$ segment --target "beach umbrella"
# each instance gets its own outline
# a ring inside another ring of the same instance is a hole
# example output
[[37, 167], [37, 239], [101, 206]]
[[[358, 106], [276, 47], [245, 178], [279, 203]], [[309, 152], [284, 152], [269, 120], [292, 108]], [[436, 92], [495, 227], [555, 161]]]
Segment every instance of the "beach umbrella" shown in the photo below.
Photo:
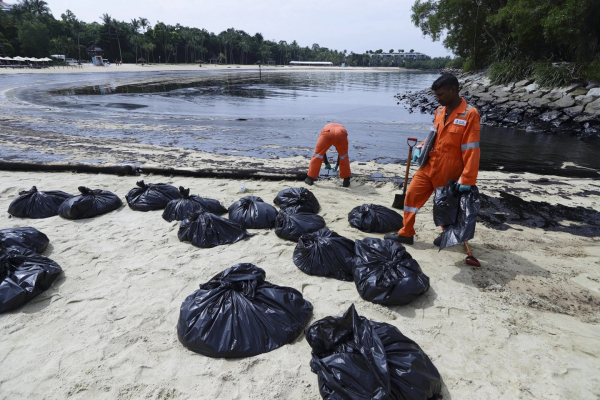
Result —
[[196, 63], [205, 63], [205, 61], [203, 60], [196, 60]]
[[136, 61], [141, 62], [146, 62], [146, 59], [145, 59], [141, 57]]

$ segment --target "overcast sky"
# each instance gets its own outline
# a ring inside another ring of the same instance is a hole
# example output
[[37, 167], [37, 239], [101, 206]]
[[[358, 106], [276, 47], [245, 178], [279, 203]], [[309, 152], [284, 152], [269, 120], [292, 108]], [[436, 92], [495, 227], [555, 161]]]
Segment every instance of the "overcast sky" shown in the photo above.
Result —
[[253, 35], [259, 31], [266, 39], [291, 41], [296, 40], [302, 46], [310, 46], [314, 43], [333, 49], [363, 53], [368, 50], [383, 49], [385, 53], [391, 49], [413, 50], [433, 56], [444, 56], [451, 55], [441, 44], [422, 37], [421, 31], [410, 22], [412, 0], [223, 0], [47, 0], [53, 14], [57, 18], [68, 9], [85, 22], [100, 21], [100, 16], [106, 13], [119, 20], [129, 21], [134, 18], [145, 17], [153, 24], [159, 21], [173, 25], [179, 23], [185, 26], [203, 28], [216, 34], [231, 27]]

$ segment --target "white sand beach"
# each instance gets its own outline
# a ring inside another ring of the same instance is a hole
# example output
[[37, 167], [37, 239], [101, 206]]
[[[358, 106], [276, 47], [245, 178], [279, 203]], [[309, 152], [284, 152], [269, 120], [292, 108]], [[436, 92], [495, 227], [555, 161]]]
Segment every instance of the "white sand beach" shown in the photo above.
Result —
[[[186, 296], [223, 269], [240, 262], [250, 262], [266, 270], [268, 282], [299, 289], [315, 308], [311, 322], [329, 315], [341, 315], [352, 303], [364, 317], [394, 325], [424, 348], [444, 378], [443, 399], [596, 399], [600, 397], [600, 272], [600, 239], [518, 226], [502, 232], [479, 224], [471, 247], [483, 265], [479, 269], [464, 265], [464, 249], [456, 247], [439, 252], [431, 243], [439, 231], [432, 222], [430, 201], [417, 218], [415, 245], [406, 247], [430, 279], [432, 289], [408, 306], [384, 307], [361, 300], [353, 283], [306, 275], [295, 267], [291, 257], [296, 243], [279, 239], [272, 230], [254, 230], [255, 236], [234, 244], [205, 250], [177, 240], [178, 222], [166, 223], [159, 212], [134, 212], [126, 205], [118, 210], [89, 220], [71, 221], [56, 217], [39, 220], [12, 219], [5, 211], [19, 192], [35, 185], [41, 190], [62, 190], [74, 194], [80, 185], [112, 191], [123, 198], [139, 179], [189, 187], [194, 194], [217, 199], [226, 207], [246, 194], [257, 195], [270, 203], [280, 189], [305, 183], [274, 181], [218, 179], [146, 175], [122, 177], [102, 174], [0, 171], [0, 228], [32, 226], [47, 234], [51, 243], [45, 255], [58, 262], [64, 271], [50, 289], [23, 307], [0, 316], [1, 347], [0, 399], [320, 399], [316, 375], [310, 372], [310, 348], [303, 336], [276, 351], [246, 359], [212, 359], [189, 351], [178, 342], [176, 331], [179, 308]], [[364, 202], [390, 206], [398, 186], [364, 179], [381, 166], [352, 164], [354, 174], [364, 176], [353, 180], [351, 188], [342, 188], [339, 179], [320, 181], [310, 188], [321, 203], [323, 216], [329, 228], [351, 239], [383, 235], [363, 233], [349, 226], [346, 213]], [[546, 177], [563, 185], [544, 186], [545, 195], [523, 192], [522, 199], [599, 209], [598, 180]], [[481, 171], [478, 183], [482, 192], [495, 197], [511, 174]], [[534, 187], [530, 182], [541, 177], [521, 173], [516, 188]], [[243, 158], [240, 162], [257, 161]]]

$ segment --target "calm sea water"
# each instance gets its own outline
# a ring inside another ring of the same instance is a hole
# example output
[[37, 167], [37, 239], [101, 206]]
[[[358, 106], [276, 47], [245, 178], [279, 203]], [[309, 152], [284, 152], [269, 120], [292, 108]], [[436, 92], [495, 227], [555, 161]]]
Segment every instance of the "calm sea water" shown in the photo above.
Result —
[[[351, 160], [359, 161], [376, 160], [383, 163], [404, 161], [407, 155], [406, 138], [411, 137], [424, 138], [432, 121], [431, 115], [409, 112], [396, 102], [395, 94], [428, 88], [438, 75], [430, 73], [400, 72], [317, 71], [311, 72], [281, 71], [263, 71], [261, 80], [257, 72], [234, 72], [226, 73], [199, 72], [195, 73], [144, 73], [61, 75], [4, 76], [0, 81], [5, 90], [0, 93], [0, 101], [7, 115], [18, 113], [27, 127], [77, 135], [121, 139], [126, 137], [140, 142], [220, 153], [272, 158], [300, 155], [310, 157], [320, 129], [330, 121], [344, 124], [349, 132]], [[488, 169], [502, 168], [514, 171], [558, 172], [562, 174], [577, 172], [577, 168], [564, 169], [564, 162], [572, 162], [582, 167], [600, 169], [597, 143], [582, 143], [570, 137], [485, 127], [482, 132], [482, 167]], [[26, 156], [35, 159], [36, 155], [32, 153]]]

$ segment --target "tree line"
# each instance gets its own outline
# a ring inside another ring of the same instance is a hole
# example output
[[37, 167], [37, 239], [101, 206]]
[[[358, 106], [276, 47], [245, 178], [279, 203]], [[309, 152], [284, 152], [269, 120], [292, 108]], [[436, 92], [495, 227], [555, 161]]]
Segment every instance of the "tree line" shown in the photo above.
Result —
[[534, 75], [538, 75], [561, 82], [583, 77], [600, 80], [600, 2], [596, 0], [416, 0], [412, 7], [411, 21], [421, 29], [422, 33], [435, 41], [442, 40], [445, 47], [465, 60], [464, 70], [488, 68], [493, 79], [499, 82], [507, 82]]
[[329, 61], [337, 65], [344, 62], [348, 65], [367, 66], [373, 65], [396, 66], [391, 63], [385, 63], [377, 57], [370, 57], [369, 54], [382, 53], [382, 50], [369, 50], [364, 54], [349, 53], [345, 50], [340, 51], [315, 44], [303, 47], [295, 40], [290, 43], [283, 41], [267, 40], [259, 33], [251, 35], [241, 30], [230, 28], [216, 34], [200, 28], [166, 24], [159, 21], [153, 24], [145, 17], [134, 18], [130, 21], [120, 21], [108, 14], [103, 14], [97, 21], [87, 22], [80, 20], [69, 9], [57, 20], [51, 13], [48, 3], [43, 0], [21, 0], [8, 10], [0, 13], [0, 45], [7, 56], [47, 57], [53, 53], [76, 59], [88, 59], [87, 48], [93, 44], [105, 50], [104, 57], [110, 61], [117, 59], [126, 63], [133, 63], [141, 59], [154, 63], [192, 63], [216, 58], [219, 63], [250, 64], [260, 61], [266, 63], [271, 59], [277, 64], [286, 64], [290, 61]]

